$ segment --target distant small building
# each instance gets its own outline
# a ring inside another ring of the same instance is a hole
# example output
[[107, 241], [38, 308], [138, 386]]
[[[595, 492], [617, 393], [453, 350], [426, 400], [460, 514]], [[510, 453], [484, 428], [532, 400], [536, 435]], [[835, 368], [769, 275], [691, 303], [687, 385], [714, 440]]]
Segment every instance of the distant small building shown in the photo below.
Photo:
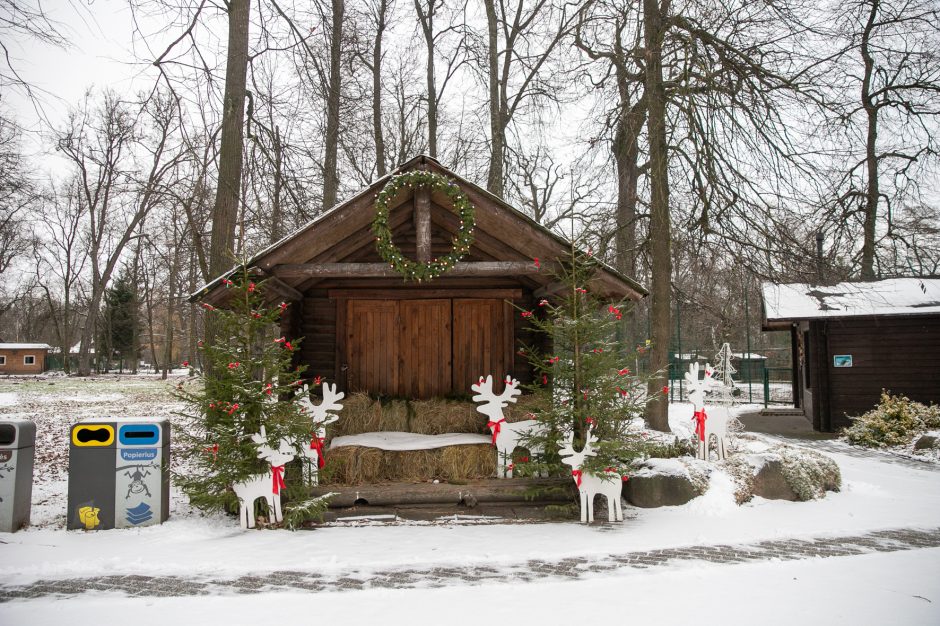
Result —
[[44, 343], [0, 343], [0, 374], [38, 374], [44, 372], [46, 368], [46, 358], [51, 346]]
[[801, 408], [816, 430], [833, 431], [850, 424], [849, 417], [862, 414], [876, 406], [883, 388], [922, 403], [940, 403], [940, 279], [899, 278], [868, 282], [847, 282], [829, 286], [765, 283], [762, 287], [763, 330], [790, 330], [793, 356], [793, 394], [795, 407]]

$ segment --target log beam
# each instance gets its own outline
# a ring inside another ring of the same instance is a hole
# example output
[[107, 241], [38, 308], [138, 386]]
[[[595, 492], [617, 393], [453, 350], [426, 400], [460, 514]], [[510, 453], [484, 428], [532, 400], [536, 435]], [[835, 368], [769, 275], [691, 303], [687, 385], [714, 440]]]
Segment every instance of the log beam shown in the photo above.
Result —
[[431, 260], [431, 194], [429, 189], [425, 187], [418, 187], [415, 192], [414, 197], [414, 223], [416, 231], [416, 252], [418, 262], [425, 263]]
[[[306, 263], [302, 264], [281, 264], [272, 268], [271, 273], [282, 279], [333, 278], [353, 278], [400, 277], [399, 273], [385, 263]], [[482, 262], [459, 262], [445, 276], [497, 276], [534, 275], [546, 270], [538, 268], [532, 261], [486, 261]]]

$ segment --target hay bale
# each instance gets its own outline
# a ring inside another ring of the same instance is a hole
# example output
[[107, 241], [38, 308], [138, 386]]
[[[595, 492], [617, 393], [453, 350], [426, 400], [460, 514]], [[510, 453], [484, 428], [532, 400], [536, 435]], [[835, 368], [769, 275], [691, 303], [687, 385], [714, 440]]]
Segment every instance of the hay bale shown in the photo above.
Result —
[[432, 435], [448, 433], [472, 433], [483, 434], [487, 433], [486, 424], [486, 417], [477, 411], [475, 403], [463, 401], [436, 398], [425, 400], [417, 400], [412, 402], [413, 414], [411, 418], [409, 432]]
[[492, 446], [472, 445], [465, 446], [451, 446], [440, 449], [441, 453], [440, 464], [441, 474], [448, 480], [466, 481], [464, 480], [488, 478], [494, 476], [496, 472], [496, 454]]
[[328, 427], [328, 438], [372, 432], [394, 431], [403, 432], [408, 432], [408, 410], [407, 403], [402, 400], [390, 401], [384, 404], [362, 392], [356, 392], [347, 397], [343, 404], [343, 409], [337, 422]]
[[384, 458], [383, 451], [378, 449], [358, 446], [347, 446], [328, 451], [325, 457], [326, 464], [324, 482], [344, 484], [355, 484], [379, 482], [383, 480]]
[[491, 446], [477, 445], [459, 445], [427, 450], [401, 451], [388, 451], [360, 446], [344, 446], [327, 452], [323, 484], [355, 484], [389, 482], [424, 482], [432, 480], [460, 481], [492, 477], [496, 470], [496, 456]]

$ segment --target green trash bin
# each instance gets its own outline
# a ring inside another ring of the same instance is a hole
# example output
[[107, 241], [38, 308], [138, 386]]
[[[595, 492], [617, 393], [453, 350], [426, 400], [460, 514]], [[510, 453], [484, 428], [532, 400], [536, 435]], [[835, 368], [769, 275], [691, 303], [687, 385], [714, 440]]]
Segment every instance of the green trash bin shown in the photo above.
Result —
[[169, 516], [169, 492], [170, 426], [167, 420], [120, 419], [105, 421], [86, 421], [75, 424], [71, 429], [67, 527], [71, 529], [97, 530], [145, 526], [163, 523]]
[[29, 524], [30, 519], [35, 443], [35, 424], [27, 420], [1, 420], [0, 425], [0, 532], [14, 532]]

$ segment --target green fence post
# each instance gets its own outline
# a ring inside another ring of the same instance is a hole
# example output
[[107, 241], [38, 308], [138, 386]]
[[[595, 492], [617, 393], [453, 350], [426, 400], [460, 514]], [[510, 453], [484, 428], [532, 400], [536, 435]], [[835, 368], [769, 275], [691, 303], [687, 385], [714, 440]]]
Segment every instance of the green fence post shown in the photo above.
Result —
[[769, 378], [769, 372], [768, 368], [764, 367], [763, 374], [764, 401], [764, 408], [767, 409], [769, 400], [770, 393]]

